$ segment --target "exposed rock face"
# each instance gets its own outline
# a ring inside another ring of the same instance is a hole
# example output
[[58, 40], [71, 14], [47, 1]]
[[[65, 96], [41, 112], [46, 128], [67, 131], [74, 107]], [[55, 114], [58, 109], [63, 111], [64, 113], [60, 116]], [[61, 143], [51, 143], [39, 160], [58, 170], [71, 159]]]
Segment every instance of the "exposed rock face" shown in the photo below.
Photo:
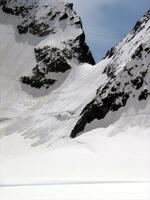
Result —
[[137, 22], [134, 27], [133, 30], [134, 35], [141, 31], [141, 30], [145, 28], [145, 24], [149, 21], [150, 17], [150, 10], [148, 10], [148, 12], [138, 21]]
[[101, 85], [97, 91], [96, 97], [82, 110], [81, 116], [79, 120], [73, 130], [72, 129], [71, 137], [76, 137], [78, 133], [83, 131], [87, 123], [91, 122], [95, 119], [103, 119], [109, 111], [115, 112], [126, 105], [129, 99], [133, 98], [133, 103], [136, 98], [140, 101], [146, 101], [150, 96], [150, 10], [143, 17], [140, 21], [138, 21], [131, 33], [129, 33], [125, 39], [115, 47], [109, 50], [106, 55], [104, 59], [110, 59], [109, 64], [105, 68], [104, 73], [107, 75], [108, 79], [105, 84]]
[[27, 1], [15, 0], [1, 0], [0, 4], [4, 13], [15, 16], [19, 19], [17, 27], [18, 33], [22, 35], [26, 35], [30, 34], [34, 37], [38, 37], [40, 42], [42, 39], [42, 42], [35, 46], [35, 57], [37, 64], [32, 71], [32, 76], [21, 76], [20, 81], [24, 84], [30, 85], [31, 87], [48, 89], [51, 85], [55, 84], [56, 80], [52, 78], [46, 78], [50, 77], [50, 73], [64, 73], [71, 69], [71, 63], [86, 63], [95, 64], [95, 62], [89, 49], [89, 48], [85, 42], [85, 36], [83, 31], [81, 19], [77, 15], [73, 8], [73, 3], [66, 3], [60, 0], [55, 1], [51, 0], [50, 1], [34, 0]]
[[41, 49], [39, 48], [35, 49], [35, 55], [37, 63], [36, 67], [33, 70], [33, 75], [31, 76], [24, 76], [20, 79], [22, 83], [27, 84], [33, 87], [38, 88], [44, 87], [47, 89], [56, 82], [56, 80], [51, 78], [47, 78], [46, 76], [50, 73], [53, 72], [57, 73], [59, 72], [64, 73], [70, 69], [71, 69], [71, 67], [67, 62], [64, 56], [63, 51], [55, 47], [45, 46], [45, 47]]

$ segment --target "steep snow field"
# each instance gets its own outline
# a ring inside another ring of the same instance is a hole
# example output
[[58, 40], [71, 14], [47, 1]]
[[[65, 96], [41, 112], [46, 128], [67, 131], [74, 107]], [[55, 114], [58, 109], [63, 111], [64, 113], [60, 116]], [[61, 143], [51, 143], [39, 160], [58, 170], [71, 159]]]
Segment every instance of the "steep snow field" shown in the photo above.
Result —
[[[86, 133], [75, 139], [71, 140], [67, 138], [68, 132], [74, 125], [79, 115], [70, 115], [70, 112], [80, 113], [82, 108], [88, 101], [88, 93], [84, 91], [88, 86], [88, 91], [91, 95], [95, 96], [97, 82], [105, 80], [105, 76], [99, 80], [97, 73], [101, 72], [100, 66], [94, 69], [87, 65], [83, 65], [80, 70], [80, 76], [77, 71], [72, 72], [62, 87], [54, 92], [50, 99], [47, 96], [46, 100], [47, 104], [41, 101], [38, 105], [25, 112], [18, 118], [6, 121], [1, 124], [3, 130], [12, 135], [6, 136], [2, 136], [0, 142], [1, 151], [0, 158], [1, 162], [0, 169], [0, 181], [2, 186], [24, 184], [29, 186], [6, 188], [1, 188], [2, 200], [9, 199], [10, 196], [16, 200], [20, 198], [24, 199], [28, 197], [35, 200], [43, 197], [44, 192], [44, 199], [48, 199], [48, 195], [54, 199], [66, 199], [70, 197], [73, 199], [88, 199], [90, 195], [94, 199], [111, 199], [114, 193], [114, 199], [144, 199], [149, 199], [150, 195], [148, 191], [150, 175], [150, 141], [149, 135], [150, 131], [149, 124], [149, 105], [143, 105], [143, 110], [136, 112], [134, 107], [128, 111], [128, 108], [119, 119], [108, 116], [102, 127]], [[108, 184], [108, 186], [99, 184], [93, 186], [93, 184], [78, 186], [50, 186], [41, 186], [37, 193], [38, 197], [35, 195], [36, 187], [30, 185], [39, 184], [43, 185], [46, 184], [61, 183], [100, 182], [124, 181], [146, 182], [148, 183], [129, 184], [125, 183], [122, 185]], [[86, 83], [88, 73], [91, 78]], [[94, 127], [98, 126], [99, 123], [95, 121]], [[56, 195], [58, 191], [63, 193], [59, 195]], [[55, 97], [52, 105], [52, 99], [53, 95]], [[86, 84], [92, 81], [93, 85]], [[19, 195], [15, 196], [16, 190]], [[74, 82], [72, 78], [73, 73], [74, 74]], [[122, 192], [120, 195], [119, 186]], [[90, 130], [92, 127], [86, 127]], [[43, 143], [42, 146], [37, 144]], [[87, 193], [84, 191], [91, 190]], [[7, 129], [3, 128], [7, 125]], [[72, 188], [69, 191], [68, 187]], [[49, 131], [51, 129], [54, 131]]]
[[[37, 94], [40, 90], [22, 85], [19, 80], [22, 75], [29, 75], [36, 64], [34, 52], [34, 47], [47, 45], [57, 45], [48, 37], [43, 40], [38, 37], [34, 37], [30, 34], [20, 35], [15, 28], [18, 23], [15, 16], [10, 16], [0, 11], [0, 121], [0, 200], [46, 200], [50, 199], [55, 200], [79, 200], [150, 200], [150, 193], [148, 189], [150, 185], [150, 99], [141, 102], [134, 98], [130, 98], [125, 107], [120, 108], [117, 112], [109, 111], [104, 119], [94, 121], [86, 126], [81, 135], [74, 139], [69, 137], [73, 129], [80, 117], [80, 114], [86, 105], [96, 97], [98, 87], [105, 85], [109, 80], [107, 74], [102, 71], [113, 61], [112, 57], [107, 57], [94, 66], [86, 63], [77, 64], [76, 62], [70, 61], [72, 69], [65, 76], [61, 78], [61, 84], [56, 85], [55, 89], [46, 93], [41, 90], [39, 97]], [[131, 65], [130, 58], [137, 48], [140, 43], [149, 44], [150, 30], [149, 28], [150, 20], [141, 32], [139, 32], [131, 42], [127, 42], [131, 35], [130, 34], [117, 46], [120, 54], [118, 61], [117, 73], [122, 70], [125, 64]], [[149, 68], [150, 57], [148, 57], [143, 59]], [[148, 70], [147, 81], [150, 77]], [[71, 33], [75, 31], [73, 27]], [[122, 82], [125, 80], [120, 78]], [[65, 37], [66, 31], [63, 36]]]
[[[29, 106], [28, 103], [32, 105], [32, 100], [29, 95], [26, 94], [23, 90], [19, 81], [20, 76], [23, 74], [31, 71], [35, 64], [33, 48], [33, 45], [28, 43], [28, 42], [25, 38], [19, 37], [15, 31], [14, 27], [9, 23], [15, 24], [15, 20], [13, 16], [12, 17], [10, 22], [10, 17], [1, 13], [0, 22], [1, 22], [0, 27], [0, 61], [1, 65], [0, 70], [0, 108], [2, 109], [1, 113], [2, 117], [6, 118], [5, 117], [5, 112], [7, 116], [7, 109], [12, 109], [11, 113], [15, 115], [20, 111], [24, 110], [24, 108]], [[5, 21], [5, 24], [1, 23]]]

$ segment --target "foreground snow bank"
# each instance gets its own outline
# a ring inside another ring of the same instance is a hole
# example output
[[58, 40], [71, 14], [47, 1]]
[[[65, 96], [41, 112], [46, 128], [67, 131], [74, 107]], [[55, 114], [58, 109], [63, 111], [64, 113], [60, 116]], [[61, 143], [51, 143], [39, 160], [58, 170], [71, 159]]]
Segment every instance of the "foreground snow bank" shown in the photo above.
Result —
[[129, 127], [125, 130], [120, 130], [119, 134], [112, 136], [114, 130], [118, 127], [114, 125], [104, 129], [102, 128], [94, 130], [79, 137], [71, 141], [68, 139], [60, 139], [55, 141], [51, 146], [47, 147], [45, 145], [36, 147], [30, 147], [28, 141], [29, 140], [23, 140], [20, 136], [16, 134], [6, 137], [1, 138], [0, 171], [0, 181], [1, 185], [14, 184], [47, 184], [55, 182], [94, 181], [150, 181], [150, 135], [149, 137], [150, 129], [148, 128], [143, 129], [137, 126]]
[[133, 183], [113, 184], [109, 183], [111, 184], [98, 184], [66, 185], [41, 186], [16, 187], [12, 187], [0, 188], [0, 194], [1, 200], [5, 200], [9, 199], [14, 200], [47, 200], [51, 199], [54, 200], [113, 200], [145, 200], [149, 200], [150, 198], [149, 188], [149, 184], [145, 183]]

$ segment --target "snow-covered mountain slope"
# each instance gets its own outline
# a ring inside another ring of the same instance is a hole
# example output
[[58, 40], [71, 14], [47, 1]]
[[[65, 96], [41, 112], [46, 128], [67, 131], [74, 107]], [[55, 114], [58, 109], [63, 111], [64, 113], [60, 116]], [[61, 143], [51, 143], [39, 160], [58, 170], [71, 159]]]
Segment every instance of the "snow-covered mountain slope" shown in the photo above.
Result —
[[[129, 112], [130, 115], [134, 115], [136, 119], [140, 115], [146, 115], [147, 117], [143, 122], [143, 126], [150, 126], [150, 109], [149, 105], [150, 99], [150, 11], [148, 11], [143, 17], [140, 21], [138, 21], [134, 28], [123, 40], [123, 41], [116, 46], [108, 51], [105, 59], [110, 59], [103, 72], [103, 74], [107, 74], [107, 80], [98, 88], [96, 96], [83, 110], [81, 114], [81, 117], [77, 123], [71, 134], [72, 137], [74, 137], [80, 132], [84, 130], [86, 124], [91, 122], [96, 119], [100, 120], [98, 127], [109, 125], [111, 125], [112, 121], [116, 120], [116, 114], [117, 118], [124, 113]], [[95, 127], [93, 122], [93, 128]], [[105, 118], [105, 120], [101, 120]]]
[[[48, 184], [62, 182], [72, 183], [113, 181], [138, 181], [145, 182], [150, 180], [150, 100], [150, 75], [149, 71], [150, 65], [150, 56], [149, 52], [150, 44], [150, 11], [137, 24], [132, 32], [127, 35], [116, 47], [111, 49], [103, 60], [93, 66], [94, 61], [84, 40], [84, 35], [80, 20], [72, 9], [72, 5], [59, 0], [23, 1], [1, 1], [2, 9], [0, 13], [0, 98], [0, 184], [4, 186], [11, 185], [17, 185]], [[70, 138], [70, 133], [73, 138], [84, 129], [85, 133], [74, 139]], [[5, 192], [2, 196], [4, 200], [10, 199]], [[146, 196], [144, 200], [149, 199], [150, 195], [147, 191]], [[89, 191], [89, 197], [91, 190], [87, 187], [86, 191]], [[125, 195], [123, 193], [120, 199], [124, 199]], [[129, 194], [128, 199], [133, 199]], [[4, 191], [4, 189], [0, 189], [0, 193]], [[112, 190], [116, 187], [111, 185]]]
[[94, 60], [85, 42], [85, 38], [82, 26], [82, 22], [73, 9], [73, 4], [58, 0], [57, 1], [49, 0], [34, 1], [34, 0], [21, 1], [10, 0], [6, 1], [1, 1], [0, 16], [0, 103], [3, 104], [4, 111], [10, 107], [10, 109], [19, 110], [24, 110], [28, 107], [32, 106], [40, 97], [49, 94], [54, 89], [61, 85], [67, 77], [70, 70], [79, 63], [89, 63], [94, 64]]

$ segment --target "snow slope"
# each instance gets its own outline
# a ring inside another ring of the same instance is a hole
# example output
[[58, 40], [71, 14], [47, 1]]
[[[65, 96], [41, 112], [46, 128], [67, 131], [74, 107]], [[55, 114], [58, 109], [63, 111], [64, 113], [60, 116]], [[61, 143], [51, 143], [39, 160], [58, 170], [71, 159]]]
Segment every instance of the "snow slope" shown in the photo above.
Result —
[[[7, 118], [7, 111], [8, 109], [12, 110], [15, 115], [33, 106], [36, 102], [40, 100], [40, 97], [48, 95], [51, 91], [61, 85], [67, 77], [71, 68], [79, 63], [94, 63], [93, 58], [85, 42], [84, 34], [81, 21], [73, 9], [72, 5], [63, 1], [14, 1], [12, 0], [1, 6], [0, 15], [0, 68], [0, 106], [3, 112], [2, 116]], [[20, 27], [22, 28], [20, 33]], [[55, 62], [55, 68], [53, 66]]]
[[[67, 63], [71, 67], [65, 74], [49, 71], [50, 78], [60, 78], [60, 83], [57, 79], [57, 84], [54, 86], [44, 84], [39, 88], [32, 85], [20, 82], [20, 77], [29, 77], [28, 80], [35, 80], [40, 74], [33, 75], [33, 68], [38, 65], [38, 70], [43, 64], [46, 69], [51, 69], [51, 63], [45, 64], [48, 55], [54, 56], [54, 59], [57, 63], [61, 55], [62, 46], [60, 45], [61, 41], [67, 40], [66, 35], [72, 38], [82, 32], [81, 26], [76, 29], [69, 29], [71, 34], [67, 33], [69, 25], [66, 26], [65, 33], [60, 40], [60, 31], [58, 27], [55, 35], [39, 36], [33, 34], [29, 28], [27, 33], [20, 34], [16, 28], [18, 24], [22, 24], [22, 17], [12, 14], [7, 14], [1, 10], [0, 15], [0, 93], [1, 96], [0, 111], [0, 199], [5, 200], [10, 199], [14, 200], [25, 199], [41, 200], [50, 198], [57, 199], [106, 199], [135, 199], [146, 200], [150, 199], [150, 194], [148, 188], [150, 184], [150, 111], [149, 84], [150, 76], [149, 72], [150, 62], [149, 54], [144, 50], [150, 46], [150, 22], [148, 13], [128, 36], [113, 49], [109, 51], [104, 59], [94, 66], [91, 56], [87, 52], [85, 47], [85, 56], [81, 63], [80, 50], [75, 58], [67, 59], [63, 60], [63, 65]], [[114, 105], [115, 111], [109, 108], [107, 114], [103, 118], [99, 117], [95, 117], [95, 112], [90, 112], [93, 108], [93, 101], [101, 105], [102, 100], [112, 94], [111, 90], [114, 86], [115, 93], [122, 92], [130, 93], [129, 97], [123, 106], [123, 95], [115, 98], [115, 103], [110, 101]], [[142, 85], [139, 89], [135, 88], [139, 82], [132, 85], [130, 80], [144, 73]], [[84, 126], [84, 134], [71, 140], [70, 135], [72, 130], [76, 130], [75, 135], [79, 133], [83, 129], [82, 122]], [[39, 1], [38, 8], [39, 16], [48, 11], [43, 10], [43, 2], [53, 2], [51, 1]], [[140, 101], [139, 97], [143, 89], [147, 89], [149, 94]], [[16, 13], [14, 1], [7, 1], [14, 4], [7, 4], [7, 9], [11, 7]], [[62, 5], [62, 1], [55, 1], [56, 10]], [[44, 49], [44, 59], [39, 60], [43, 54], [43, 47], [48, 45], [50, 49]], [[142, 43], [143, 48], [137, 55], [137, 50]], [[36, 59], [35, 48], [39, 50], [38, 59]], [[41, 79], [48, 80], [47, 75], [45, 72]], [[92, 120], [88, 120], [86, 113], [90, 113]], [[52, 51], [51, 45], [59, 48], [55, 51]], [[80, 43], [80, 38], [77, 42], [73, 43], [73, 47]], [[122, 86], [115, 88], [119, 81]], [[27, 24], [31, 16], [27, 16]], [[57, 58], [55, 52], [60, 53]], [[60, 67], [62, 63], [59, 62], [58, 66]], [[105, 92], [101, 93], [103, 87]], [[21, 3], [26, 1], [17, 1]], [[32, 4], [34, 1], [28, 1]], [[53, 192], [50, 191], [53, 186]]]

